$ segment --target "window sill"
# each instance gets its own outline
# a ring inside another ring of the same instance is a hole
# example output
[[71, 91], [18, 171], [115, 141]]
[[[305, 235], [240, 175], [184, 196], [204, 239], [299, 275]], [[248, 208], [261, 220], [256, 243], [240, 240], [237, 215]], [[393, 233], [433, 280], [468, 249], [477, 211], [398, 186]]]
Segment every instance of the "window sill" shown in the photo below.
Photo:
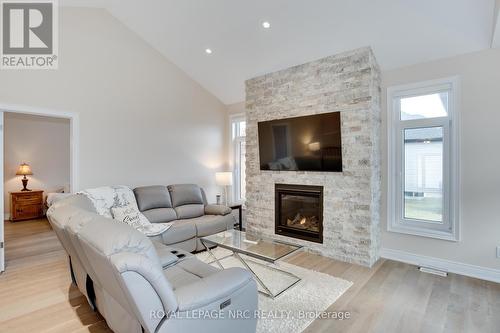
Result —
[[398, 225], [396, 226], [389, 222], [388, 224], [387, 231], [391, 232], [423, 237], [431, 238], [449, 241], [453, 242], [457, 242], [460, 240], [456, 231], [447, 232], [443, 231], [423, 228], [418, 228], [406, 226]]

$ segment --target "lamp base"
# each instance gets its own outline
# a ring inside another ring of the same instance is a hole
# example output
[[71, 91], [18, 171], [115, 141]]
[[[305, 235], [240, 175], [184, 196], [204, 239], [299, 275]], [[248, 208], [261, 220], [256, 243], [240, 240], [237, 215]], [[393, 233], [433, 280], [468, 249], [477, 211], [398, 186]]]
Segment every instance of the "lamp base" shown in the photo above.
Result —
[[227, 206], [228, 206], [229, 202], [228, 197], [228, 192], [227, 187], [229, 186], [224, 186], [224, 205]]
[[20, 191], [31, 191], [31, 190], [27, 188], [28, 180], [26, 177], [26, 176], [22, 179], [23, 189]]

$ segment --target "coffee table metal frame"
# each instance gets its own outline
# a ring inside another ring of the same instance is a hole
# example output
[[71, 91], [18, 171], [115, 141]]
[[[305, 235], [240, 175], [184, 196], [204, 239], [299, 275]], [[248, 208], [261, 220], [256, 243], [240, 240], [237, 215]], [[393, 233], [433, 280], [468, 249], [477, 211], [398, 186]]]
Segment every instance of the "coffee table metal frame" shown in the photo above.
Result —
[[[286, 271], [282, 269], [272, 266], [273, 265], [277, 266], [277, 261], [282, 259], [294, 253], [302, 248], [302, 246], [297, 245], [275, 240], [271, 240], [274, 242], [297, 247], [297, 249], [289, 253], [274, 260], [270, 258], [254, 253], [223, 244], [219, 244], [202, 237], [201, 242], [207, 251], [207, 252], [214, 260], [208, 263], [210, 264], [215, 262], [221, 269], [225, 269], [220, 261], [230, 257], [235, 257], [246, 269], [250, 271], [258, 283], [265, 291], [258, 291], [269, 298], [274, 299], [300, 282], [301, 278], [292, 273]], [[295, 279], [295, 281], [288, 285], [277, 293], [273, 293], [269, 288], [249, 265], [247, 261], [287, 275]], [[222, 248], [232, 251], [232, 254], [225, 256], [221, 258], [217, 258], [210, 248], [205, 242], [218, 246]], [[252, 260], [244, 260], [240, 254], [241, 254], [270, 263], [268, 265]]]

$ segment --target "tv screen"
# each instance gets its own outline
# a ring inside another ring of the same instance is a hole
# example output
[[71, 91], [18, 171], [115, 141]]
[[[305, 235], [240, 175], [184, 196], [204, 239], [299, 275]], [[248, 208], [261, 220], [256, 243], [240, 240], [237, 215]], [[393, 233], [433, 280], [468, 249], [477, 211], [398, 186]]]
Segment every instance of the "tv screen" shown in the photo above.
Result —
[[284, 119], [268, 121], [258, 123], [259, 150], [260, 170], [317, 171], [342, 172], [342, 156], [340, 112], [329, 113]]

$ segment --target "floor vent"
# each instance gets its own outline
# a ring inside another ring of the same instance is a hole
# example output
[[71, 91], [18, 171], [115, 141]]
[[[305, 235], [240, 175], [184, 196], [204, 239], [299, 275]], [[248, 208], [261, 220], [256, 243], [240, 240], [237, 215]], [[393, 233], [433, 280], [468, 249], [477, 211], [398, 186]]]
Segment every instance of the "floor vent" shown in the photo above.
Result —
[[447, 277], [448, 275], [449, 274], [445, 271], [440, 270], [438, 269], [427, 267], [420, 266], [419, 269], [422, 272], [430, 274], [437, 275], [443, 277]]

